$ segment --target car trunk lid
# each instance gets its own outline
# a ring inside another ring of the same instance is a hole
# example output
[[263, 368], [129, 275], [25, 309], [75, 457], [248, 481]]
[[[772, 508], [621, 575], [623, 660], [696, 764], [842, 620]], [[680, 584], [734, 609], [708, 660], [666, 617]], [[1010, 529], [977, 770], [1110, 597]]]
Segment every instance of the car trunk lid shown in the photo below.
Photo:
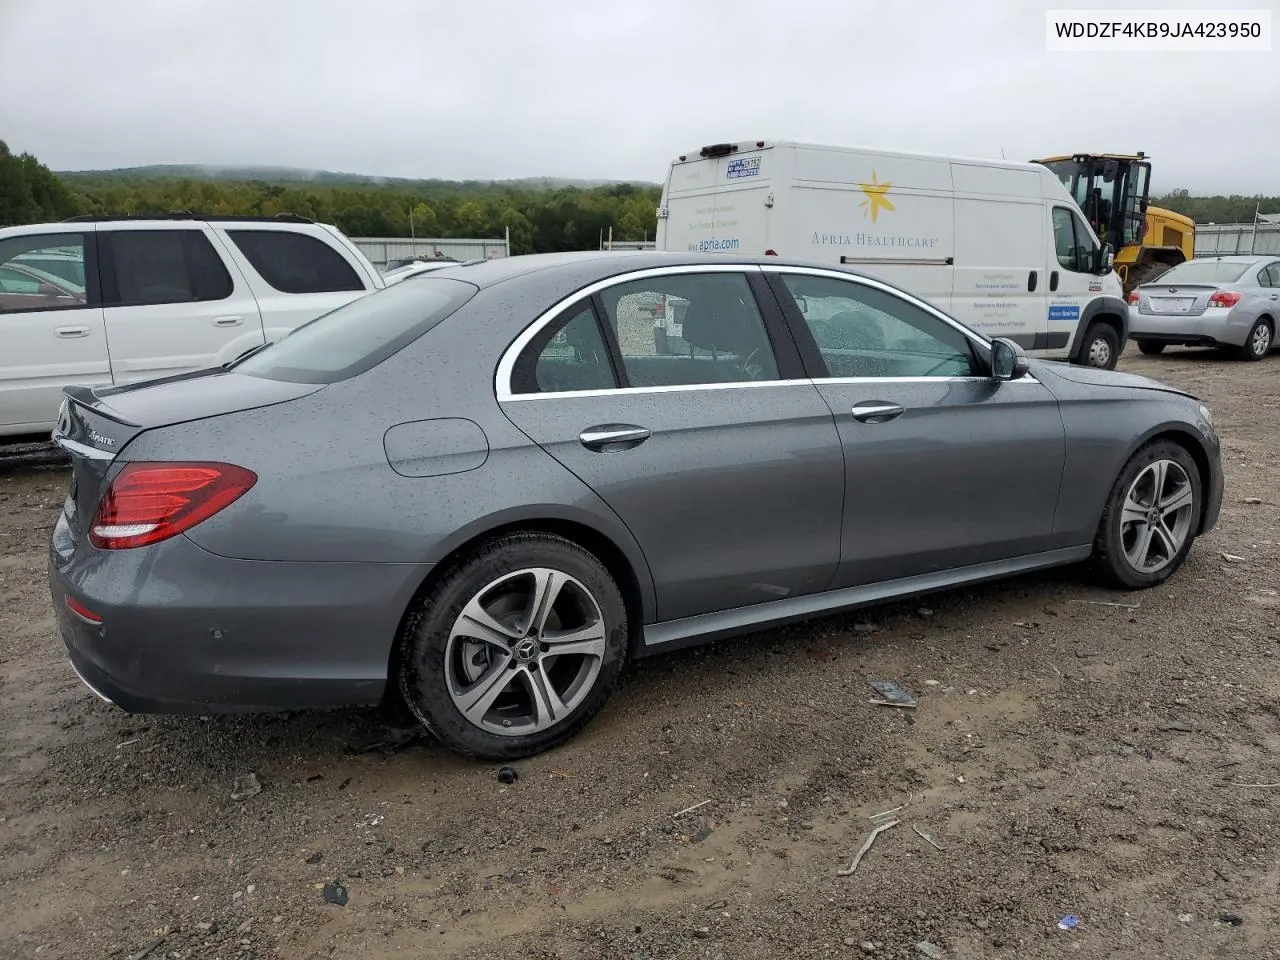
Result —
[[1140, 287], [1140, 313], [1164, 316], [1201, 316], [1209, 305], [1210, 298], [1222, 288], [1218, 284], [1166, 284], [1156, 283]]
[[63, 512], [70, 539], [60, 545], [59, 553], [72, 549], [83, 537], [104, 492], [106, 482], [131, 441], [145, 431], [294, 400], [323, 389], [323, 385], [293, 383], [237, 374], [217, 368], [116, 387], [92, 388], [80, 386], [67, 387], [53, 439], [71, 457], [71, 475]]

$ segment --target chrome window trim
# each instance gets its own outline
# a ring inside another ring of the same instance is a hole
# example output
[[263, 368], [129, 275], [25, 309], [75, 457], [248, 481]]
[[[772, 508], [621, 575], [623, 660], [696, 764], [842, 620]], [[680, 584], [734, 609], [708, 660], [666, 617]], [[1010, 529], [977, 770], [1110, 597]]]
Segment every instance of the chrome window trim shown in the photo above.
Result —
[[[961, 324], [921, 298], [875, 279], [843, 271], [816, 267], [731, 262], [720, 264], [689, 264], [641, 269], [611, 276], [584, 286], [558, 301], [538, 316], [504, 350], [496, 370], [494, 384], [496, 398], [500, 402], [731, 389], [797, 385], [976, 382], [993, 383], [992, 378], [982, 376], [786, 379], [732, 383], [689, 384], [516, 394], [511, 389], [511, 379], [516, 359], [541, 330], [570, 306], [612, 286], [653, 277], [705, 273], [788, 273], [830, 278], [863, 285], [903, 299], [954, 329], [980, 348], [989, 351], [991, 341]], [[1002, 383], [1040, 383], [1029, 374], [1021, 378]]]

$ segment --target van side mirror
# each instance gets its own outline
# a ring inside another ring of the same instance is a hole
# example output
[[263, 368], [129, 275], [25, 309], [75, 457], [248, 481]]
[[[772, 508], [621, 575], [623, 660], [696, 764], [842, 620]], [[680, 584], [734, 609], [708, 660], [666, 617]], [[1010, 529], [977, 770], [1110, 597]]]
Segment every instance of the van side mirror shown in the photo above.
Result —
[[1094, 249], [1094, 259], [1093, 272], [1097, 275], [1104, 275], [1112, 270], [1114, 262], [1114, 249], [1110, 243], [1104, 243], [1099, 247]]
[[1011, 340], [1004, 338], [996, 338], [992, 341], [990, 359], [992, 377], [999, 381], [1007, 381], [1021, 378], [1029, 372], [1030, 364], [1028, 357], [1022, 348]]

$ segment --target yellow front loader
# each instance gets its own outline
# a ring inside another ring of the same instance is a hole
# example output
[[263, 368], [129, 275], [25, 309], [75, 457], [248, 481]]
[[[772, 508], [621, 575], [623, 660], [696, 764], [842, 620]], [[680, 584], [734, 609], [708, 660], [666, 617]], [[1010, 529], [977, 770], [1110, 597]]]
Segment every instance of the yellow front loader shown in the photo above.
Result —
[[1112, 244], [1115, 251], [1114, 267], [1122, 282], [1126, 297], [1133, 288], [1151, 280], [1169, 268], [1194, 256], [1195, 224], [1192, 219], [1169, 210], [1149, 205], [1150, 163], [1143, 152], [1133, 155], [1109, 154], [1077, 154], [1035, 160], [1053, 170], [1073, 197], [1101, 240]]

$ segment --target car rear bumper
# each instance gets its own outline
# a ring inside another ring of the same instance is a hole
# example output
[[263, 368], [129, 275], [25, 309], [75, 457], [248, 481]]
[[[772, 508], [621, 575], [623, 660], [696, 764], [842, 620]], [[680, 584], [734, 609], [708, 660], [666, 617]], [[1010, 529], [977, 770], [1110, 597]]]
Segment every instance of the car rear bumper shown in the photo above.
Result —
[[1243, 347], [1252, 324], [1246, 319], [1232, 318], [1231, 308], [1212, 308], [1197, 316], [1143, 314], [1131, 306], [1130, 311], [1129, 333], [1130, 339], [1177, 345], [1230, 346]]
[[[51, 549], [48, 580], [60, 634], [75, 672], [95, 694], [127, 711], [137, 713], [216, 713], [374, 705], [383, 699], [391, 649], [403, 613], [430, 566], [409, 564], [259, 562], [213, 556], [182, 536], [151, 547], [107, 553], [83, 547], [65, 564]], [[102, 621], [94, 623], [67, 606], [69, 597]]]

